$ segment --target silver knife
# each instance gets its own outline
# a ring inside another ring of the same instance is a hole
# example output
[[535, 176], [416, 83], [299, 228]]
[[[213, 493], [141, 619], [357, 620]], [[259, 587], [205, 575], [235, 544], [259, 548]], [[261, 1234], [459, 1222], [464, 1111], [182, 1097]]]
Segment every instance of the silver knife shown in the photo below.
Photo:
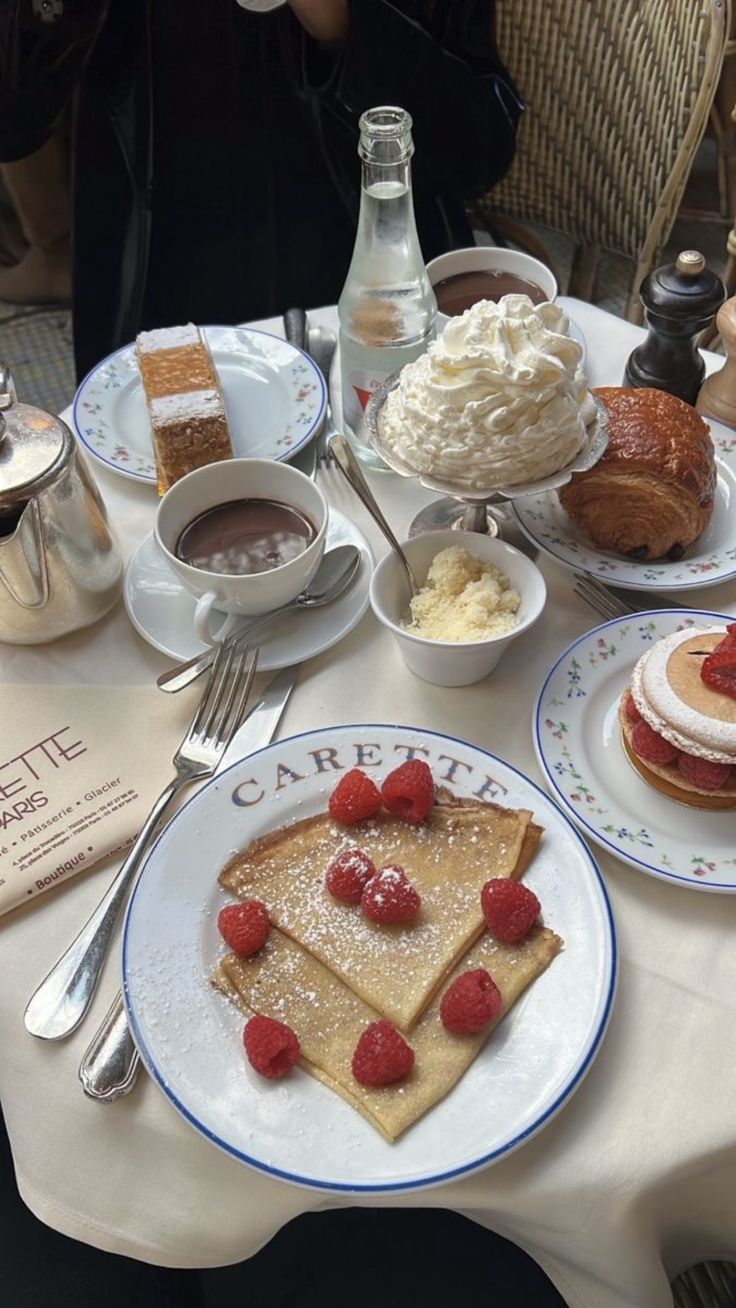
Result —
[[[82, 1058], [79, 1068], [79, 1077], [85, 1094], [102, 1104], [115, 1102], [131, 1090], [136, 1081], [139, 1065], [139, 1055], [132, 1038], [125, 1011], [122, 992], [119, 992]], [[217, 771], [221, 771], [238, 760], [249, 756], [269, 744], [275, 734], [299, 674], [299, 665], [281, 670], [275, 675], [235, 736]]]

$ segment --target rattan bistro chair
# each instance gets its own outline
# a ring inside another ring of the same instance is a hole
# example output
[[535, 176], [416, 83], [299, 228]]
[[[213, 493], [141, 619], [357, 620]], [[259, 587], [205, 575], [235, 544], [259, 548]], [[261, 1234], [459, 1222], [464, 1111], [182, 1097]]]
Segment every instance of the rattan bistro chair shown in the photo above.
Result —
[[591, 300], [601, 248], [628, 255], [636, 264], [626, 316], [636, 321], [639, 311], [637, 289], [643, 277], [655, 265], [673, 224], [696, 150], [705, 129], [720, 74], [728, 27], [728, 0], [497, 0], [497, 42], [526, 102], [515, 161], [508, 175], [480, 205], [476, 214], [496, 235], [513, 239], [539, 253], [539, 242], [525, 240], [516, 223], [540, 224], [570, 234], [577, 243], [568, 292]]

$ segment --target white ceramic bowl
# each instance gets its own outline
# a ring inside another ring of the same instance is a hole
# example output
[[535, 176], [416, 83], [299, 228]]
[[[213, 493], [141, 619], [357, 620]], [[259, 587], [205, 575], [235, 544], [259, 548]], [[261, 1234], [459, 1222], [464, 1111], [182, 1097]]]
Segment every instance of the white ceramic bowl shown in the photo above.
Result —
[[452, 545], [461, 546], [482, 561], [494, 564], [506, 575], [521, 597], [517, 626], [509, 633], [474, 642], [447, 642], [426, 639], [406, 631], [400, 624], [408, 609], [408, 597], [405, 577], [401, 565], [393, 552], [385, 556], [374, 571], [370, 588], [370, 600], [375, 616], [394, 635], [405, 663], [412, 672], [425, 681], [444, 686], [462, 686], [480, 681], [495, 668], [508, 646], [520, 635], [529, 629], [541, 614], [546, 600], [546, 585], [537, 566], [516, 548], [499, 539], [457, 530], [444, 530], [417, 535], [402, 544], [419, 586], [424, 584], [431, 562], [440, 551]]
[[[537, 285], [549, 301], [555, 301], [558, 291], [557, 282], [551, 270], [542, 262], [523, 252], [491, 246], [475, 246], [447, 252], [434, 258], [426, 266], [430, 281], [433, 286], [446, 278], [465, 272], [484, 270], [508, 272]], [[438, 336], [449, 320], [447, 315], [437, 312], [437, 332]]]
[[[251, 458], [225, 460], [198, 468], [177, 481], [162, 498], [156, 514], [154, 533], [157, 544], [186, 589], [198, 598], [195, 629], [200, 639], [212, 641], [222, 638], [230, 628], [223, 626], [214, 634], [209, 627], [211, 610], [232, 615], [256, 616], [288, 603], [306, 587], [314, 575], [323, 557], [328, 517], [327, 503], [320, 489], [301, 472], [285, 463]], [[299, 510], [314, 526], [316, 535], [303, 552], [287, 563], [262, 573], [245, 575], [224, 575], [194, 567], [177, 558], [175, 550], [181, 530], [206, 509], [240, 498], [258, 498], [278, 501]]]

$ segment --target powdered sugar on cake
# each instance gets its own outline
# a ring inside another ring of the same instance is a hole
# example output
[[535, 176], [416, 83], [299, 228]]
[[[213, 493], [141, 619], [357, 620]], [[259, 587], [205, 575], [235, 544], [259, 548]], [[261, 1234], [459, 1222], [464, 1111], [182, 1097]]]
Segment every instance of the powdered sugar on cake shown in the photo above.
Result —
[[184, 347], [199, 344], [201, 340], [199, 328], [191, 323], [184, 325], [174, 326], [141, 332], [136, 339], [137, 348], [141, 352], [150, 352]]
[[224, 409], [221, 397], [216, 389], [209, 389], [178, 393], [162, 396], [151, 401], [150, 408], [152, 419], [162, 425], [181, 422], [190, 419], [224, 415]]
[[711, 648], [713, 635], [721, 639], [725, 633], [719, 626], [695, 630], [689, 627], [660, 640], [639, 659], [632, 672], [631, 693], [636, 707], [652, 729], [686, 753], [717, 763], [736, 763], [736, 722], [702, 713], [679, 695], [668, 674], [669, 659], [680, 646], [696, 637], [704, 639], [704, 647]]

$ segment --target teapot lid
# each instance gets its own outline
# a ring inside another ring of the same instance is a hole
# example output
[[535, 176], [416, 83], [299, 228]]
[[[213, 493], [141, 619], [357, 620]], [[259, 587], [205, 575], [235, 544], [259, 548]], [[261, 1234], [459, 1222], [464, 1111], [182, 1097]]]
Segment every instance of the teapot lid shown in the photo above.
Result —
[[51, 415], [32, 406], [16, 403], [12, 379], [6, 369], [0, 368], [0, 509], [16, 504], [20, 500], [29, 498], [55, 477], [65, 463], [70, 451], [71, 435], [65, 425]]

